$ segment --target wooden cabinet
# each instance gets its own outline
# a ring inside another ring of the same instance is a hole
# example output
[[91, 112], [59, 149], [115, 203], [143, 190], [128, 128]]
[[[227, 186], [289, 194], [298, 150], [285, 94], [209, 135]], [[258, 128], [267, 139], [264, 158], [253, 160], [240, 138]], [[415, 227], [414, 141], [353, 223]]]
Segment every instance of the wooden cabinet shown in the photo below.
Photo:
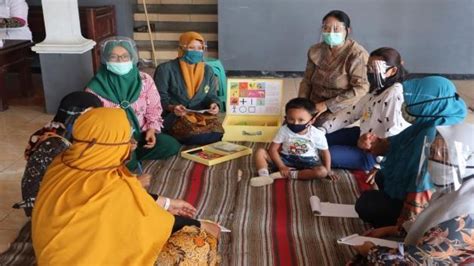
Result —
[[[79, 13], [82, 33], [85, 38], [94, 40], [97, 44], [92, 51], [92, 59], [94, 72], [96, 72], [100, 66], [100, 49], [99, 45], [101, 41], [109, 37], [116, 35], [116, 29], [115, 6], [99, 6], [97, 7], [79, 7]], [[28, 18], [28, 23], [33, 35], [33, 42], [41, 42], [45, 37], [45, 30], [42, 10], [41, 6], [30, 6]]]

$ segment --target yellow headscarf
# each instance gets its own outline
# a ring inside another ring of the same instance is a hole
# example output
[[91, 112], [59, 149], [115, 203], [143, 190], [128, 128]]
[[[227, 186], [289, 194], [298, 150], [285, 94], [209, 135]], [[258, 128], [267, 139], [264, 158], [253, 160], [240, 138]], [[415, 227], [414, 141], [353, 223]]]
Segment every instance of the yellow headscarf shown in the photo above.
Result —
[[[196, 64], [189, 64], [183, 60], [179, 60], [181, 70], [187, 90], [188, 98], [192, 99], [198, 90], [204, 78], [205, 62], [200, 62]], [[198, 40], [204, 45], [205, 40], [199, 33], [195, 32], [187, 32], [180, 35], [179, 43], [178, 56], [181, 57], [184, 55], [184, 51], [182, 47], [186, 46], [194, 40]]]
[[143, 188], [135, 176], [129, 172], [123, 164], [130, 151], [131, 127], [124, 110], [113, 108], [96, 108], [82, 115], [76, 120], [73, 131], [73, 143], [70, 149], [57, 156], [49, 167], [42, 182], [33, 213], [32, 222], [32, 232], [33, 244], [38, 263], [40, 265], [152, 265], [171, 233], [174, 217], [156, 204]]

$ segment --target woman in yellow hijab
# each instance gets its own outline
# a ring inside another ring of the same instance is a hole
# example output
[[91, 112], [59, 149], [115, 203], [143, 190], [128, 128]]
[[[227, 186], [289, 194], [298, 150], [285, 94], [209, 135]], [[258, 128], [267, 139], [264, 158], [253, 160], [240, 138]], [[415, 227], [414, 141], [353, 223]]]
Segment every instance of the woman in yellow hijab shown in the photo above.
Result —
[[155, 72], [154, 79], [161, 97], [161, 104], [164, 110], [162, 114], [164, 121], [164, 132], [172, 135], [184, 144], [206, 144], [218, 141], [222, 138], [223, 132], [222, 128], [220, 124], [208, 132], [190, 132], [187, 136], [183, 136], [173, 133], [172, 127], [179, 118], [188, 117], [191, 122], [203, 119], [195, 118], [196, 115], [188, 110], [207, 110], [207, 115], [216, 116], [220, 109], [220, 100], [217, 95], [218, 87], [218, 81], [211, 67], [204, 63], [204, 53], [207, 47], [204, 39], [199, 33], [193, 32], [186, 32], [181, 35], [179, 40], [178, 55], [176, 59], [160, 64]]
[[[55, 158], [48, 169], [41, 185], [32, 218], [32, 233], [33, 243], [38, 265], [152, 265], [173, 231], [181, 229], [189, 219], [172, 215], [160, 206], [149, 196], [135, 176], [123, 165], [130, 153], [132, 130], [125, 113], [122, 109], [110, 108], [96, 108], [82, 115], [77, 119], [72, 132], [73, 143], [70, 148]], [[176, 225], [178, 221], [185, 221], [183, 225]], [[194, 225], [201, 226], [197, 220]]]

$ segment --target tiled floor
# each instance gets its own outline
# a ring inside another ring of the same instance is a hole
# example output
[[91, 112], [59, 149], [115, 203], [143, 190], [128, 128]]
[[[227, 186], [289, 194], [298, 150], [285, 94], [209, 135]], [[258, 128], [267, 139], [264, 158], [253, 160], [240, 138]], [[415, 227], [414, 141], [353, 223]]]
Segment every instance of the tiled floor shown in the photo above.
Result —
[[[0, 252], [4, 251], [15, 238], [19, 230], [27, 220], [22, 210], [15, 210], [11, 208], [12, 204], [21, 200], [20, 181], [24, 170], [25, 162], [23, 158], [23, 151], [29, 136], [36, 130], [40, 128], [52, 119], [52, 115], [43, 114], [43, 109], [37, 105], [37, 100], [28, 99], [25, 101], [14, 99], [9, 110], [0, 113], [0, 148], [3, 150], [0, 153]], [[456, 83], [461, 94], [472, 108], [474, 106], [474, 81], [462, 81]], [[284, 102], [296, 96], [297, 89], [301, 79], [297, 78], [289, 78], [284, 80]], [[474, 115], [471, 110], [467, 121], [474, 123]]]
[[11, 241], [13, 241], [19, 230], [27, 220], [22, 210], [16, 210], [11, 208], [12, 204], [21, 200], [20, 181], [24, 170], [25, 162], [23, 158], [23, 151], [29, 136], [35, 131], [52, 119], [51, 115], [44, 114], [41, 107], [33, 106], [12, 106], [7, 111], [0, 113], [0, 146], [2, 150], [0, 153], [0, 252], [6, 249]]

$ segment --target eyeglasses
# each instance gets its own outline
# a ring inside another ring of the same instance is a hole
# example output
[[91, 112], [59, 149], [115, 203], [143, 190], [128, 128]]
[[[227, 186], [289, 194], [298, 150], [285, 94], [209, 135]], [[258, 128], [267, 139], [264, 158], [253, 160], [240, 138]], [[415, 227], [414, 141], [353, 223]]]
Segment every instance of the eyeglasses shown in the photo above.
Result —
[[206, 45], [202, 46], [201, 45], [197, 46], [188, 46], [184, 45], [180, 47], [184, 50], [195, 51], [204, 51], [208, 48], [207, 47]]
[[130, 55], [126, 54], [120, 55], [115, 54], [111, 54], [108, 59], [109, 59], [110, 62], [126, 62], [130, 61]]
[[345, 26], [344, 24], [332, 25], [323, 24], [321, 28], [323, 32], [343, 32], [345, 30]]

